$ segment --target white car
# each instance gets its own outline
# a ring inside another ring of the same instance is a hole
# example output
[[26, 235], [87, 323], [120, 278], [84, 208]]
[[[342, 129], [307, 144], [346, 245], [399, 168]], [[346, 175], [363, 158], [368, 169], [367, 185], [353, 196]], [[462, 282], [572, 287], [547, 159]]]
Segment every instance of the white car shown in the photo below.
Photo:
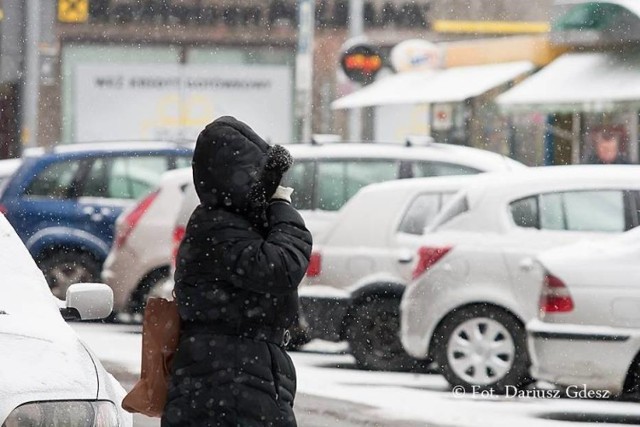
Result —
[[537, 315], [540, 287], [531, 282], [535, 255], [543, 250], [571, 243], [583, 238], [601, 238], [623, 232], [637, 226], [640, 220], [635, 201], [640, 193], [640, 166], [562, 166], [531, 169], [507, 176], [501, 174], [479, 177], [478, 181], [452, 199], [432, 225], [434, 232], [425, 234], [414, 274], [417, 279], [406, 288], [401, 305], [401, 340], [406, 351], [413, 357], [435, 361], [450, 384], [467, 388], [505, 390], [507, 385], [523, 386], [528, 380], [529, 359], [524, 324]]
[[106, 285], [91, 283], [74, 284], [69, 287], [66, 301], [61, 301], [53, 296], [45, 279], [22, 242], [5, 218], [0, 214], [0, 273], [3, 278], [0, 288], [0, 368], [0, 425], [8, 427], [17, 426], [69, 426], [74, 425], [123, 427], [132, 426], [132, 416], [121, 409], [120, 405], [126, 391], [104, 368], [92, 352], [81, 342], [76, 334], [63, 318], [83, 320], [99, 319], [108, 316], [112, 307], [112, 292]]
[[399, 323], [399, 302], [405, 286], [410, 280], [416, 252], [422, 241], [421, 237], [425, 228], [450, 198], [459, 190], [474, 181], [474, 176], [452, 176], [392, 181], [369, 185], [361, 190], [341, 209], [332, 226], [320, 239], [316, 239], [307, 274], [299, 289], [301, 310], [309, 337], [333, 341], [347, 340], [358, 365], [363, 368], [401, 370], [411, 369], [417, 362], [405, 354], [398, 337]]
[[114, 291], [114, 310], [119, 313], [140, 313], [148, 295], [155, 293], [154, 288], [165, 281], [169, 277], [172, 246], [172, 231], [174, 223], [182, 204], [182, 200], [186, 186], [193, 181], [191, 168], [183, 168], [164, 173], [158, 188], [121, 214], [116, 221], [115, 239], [102, 270], [102, 278]]
[[540, 255], [534, 271], [534, 280], [543, 284], [541, 293], [539, 317], [527, 323], [533, 377], [564, 386], [568, 395], [584, 389], [593, 397], [605, 397], [628, 393], [640, 396], [640, 265], [640, 227], [625, 233], [619, 237], [600, 242], [583, 242], [549, 251]]

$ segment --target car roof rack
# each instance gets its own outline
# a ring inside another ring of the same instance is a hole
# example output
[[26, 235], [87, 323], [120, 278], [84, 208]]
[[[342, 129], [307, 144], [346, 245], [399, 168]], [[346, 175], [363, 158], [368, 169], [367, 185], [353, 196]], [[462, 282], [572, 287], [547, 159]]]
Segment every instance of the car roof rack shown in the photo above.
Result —
[[311, 145], [320, 145], [328, 143], [337, 143], [342, 142], [342, 137], [338, 134], [313, 134], [311, 138]]
[[426, 146], [435, 143], [433, 137], [426, 135], [407, 135], [405, 138], [405, 144], [407, 147], [416, 146]]

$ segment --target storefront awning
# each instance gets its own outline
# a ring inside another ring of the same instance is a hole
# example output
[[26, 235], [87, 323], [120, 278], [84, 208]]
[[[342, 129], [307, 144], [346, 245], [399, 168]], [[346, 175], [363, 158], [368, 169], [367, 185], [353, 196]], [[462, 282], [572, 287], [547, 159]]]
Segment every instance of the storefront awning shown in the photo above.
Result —
[[564, 54], [540, 71], [505, 93], [497, 97], [497, 102], [505, 111], [514, 112], [536, 111], [562, 113], [585, 112], [602, 112], [640, 108], [640, 59], [639, 55], [606, 53], [574, 53]]
[[344, 109], [383, 105], [406, 104], [425, 104], [458, 102], [481, 95], [486, 92], [533, 70], [534, 66], [530, 61], [521, 61], [508, 63], [477, 66], [456, 67], [447, 69], [396, 74], [382, 79], [358, 91], [336, 100], [331, 105], [333, 109]]

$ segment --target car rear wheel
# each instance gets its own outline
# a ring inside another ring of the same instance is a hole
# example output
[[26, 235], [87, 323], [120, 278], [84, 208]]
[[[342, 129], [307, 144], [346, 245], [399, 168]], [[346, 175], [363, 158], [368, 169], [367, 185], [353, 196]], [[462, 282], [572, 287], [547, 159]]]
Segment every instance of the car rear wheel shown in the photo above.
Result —
[[640, 402], [640, 352], [634, 359], [629, 368], [623, 387], [621, 398], [623, 400], [628, 400], [636, 402]]
[[148, 298], [154, 296], [163, 296], [163, 291], [162, 293], [164, 282], [170, 277], [169, 268], [161, 268], [149, 273], [145, 278], [141, 280], [138, 286], [130, 297], [127, 312], [132, 315], [142, 314]]
[[456, 311], [445, 320], [436, 333], [436, 359], [444, 376], [452, 386], [461, 386], [468, 390], [490, 390], [499, 393], [505, 393], [507, 386], [521, 387], [529, 383], [528, 371], [530, 363], [526, 345], [526, 337], [524, 329], [520, 321], [512, 315], [500, 309], [483, 305], [479, 305]]
[[419, 365], [419, 361], [411, 357], [404, 351], [399, 338], [400, 319], [399, 312], [399, 300], [391, 298], [372, 298], [367, 301], [355, 305], [351, 310], [345, 332], [346, 338], [350, 345], [351, 351], [359, 367], [364, 369], [379, 370], [394, 370], [405, 371], [414, 369]]
[[100, 272], [100, 264], [90, 255], [83, 252], [61, 250], [47, 255], [40, 261], [39, 266], [43, 273], [48, 283], [53, 294], [60, 299], [65, 299], [67, 290], [71, 284], [83, 282], [94, 282], [98, 281]]

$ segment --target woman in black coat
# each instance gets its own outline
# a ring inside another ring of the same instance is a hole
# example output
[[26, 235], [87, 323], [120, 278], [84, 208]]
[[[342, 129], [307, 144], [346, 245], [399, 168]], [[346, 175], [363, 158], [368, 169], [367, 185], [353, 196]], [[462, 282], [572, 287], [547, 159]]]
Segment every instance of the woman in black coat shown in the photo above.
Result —
[[297, 287], [306, 272], [313, 240], [300, 215], [290, 204], [290, 190], [279, 186], [282, 175], [293, 163], [288, 151], [281, 146], [270, 146], [247, 125], [231, 117], [222, 117], [209, 124], [198, 137], [192, 163], [194, 182], [201, 203], [192, 214], [178, 252], [175, 279], [175, 289], [183, 330], [174, 362], [168, 398], [161, 426], [296, 426], [293, 408], [296, 385], [295, 369], [284, 348], [288, 328], [296, 318], [298, 309]]

